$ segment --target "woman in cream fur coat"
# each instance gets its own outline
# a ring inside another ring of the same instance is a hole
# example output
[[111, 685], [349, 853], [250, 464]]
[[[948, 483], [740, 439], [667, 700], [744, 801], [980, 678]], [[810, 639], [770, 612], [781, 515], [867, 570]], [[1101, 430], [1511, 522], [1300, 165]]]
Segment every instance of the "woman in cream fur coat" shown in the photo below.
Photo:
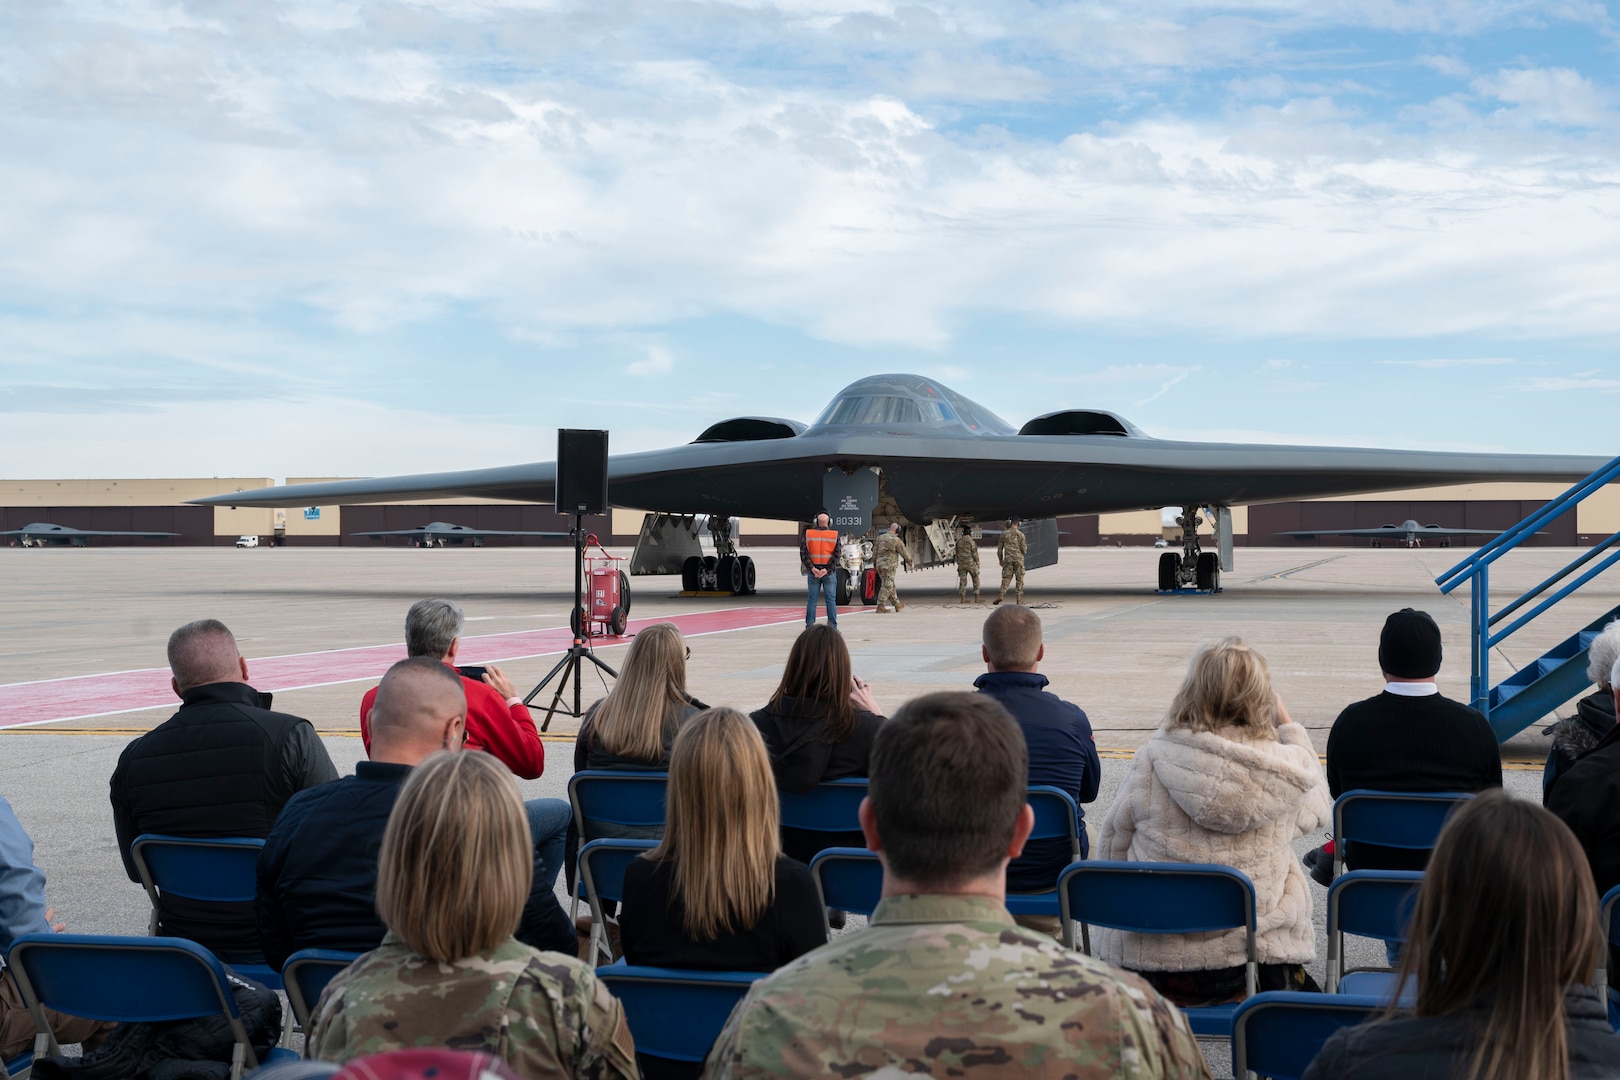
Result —
[[[1139, 749], [1103, 824], [1095, 857], [1106, 860], [1217, 863], [1243, 870], [1254, 884], [1257, 902], [1257, 943], [1262, 989], [1299, 989], [1307, 985], [1301, 965], [1314, 959], [1313, 899], [1291, 841], [1316, 832], [1331, 819], [1332, 803], [1323, 769], [1305, 729], [1292, 721], [1273, 690], [1264, 658], [1238, 638], [1227, 638], [1196, 653], [1164, 723], [1145, 746]], [[1186, 935], [1141, 935], [1098, 928], [1092, 934], [1098, 957], [1114, 965], [1142, 973], [1177, 1004], [1196, 1005], [1242, 997], [1246, 939], [1242, 930]]]

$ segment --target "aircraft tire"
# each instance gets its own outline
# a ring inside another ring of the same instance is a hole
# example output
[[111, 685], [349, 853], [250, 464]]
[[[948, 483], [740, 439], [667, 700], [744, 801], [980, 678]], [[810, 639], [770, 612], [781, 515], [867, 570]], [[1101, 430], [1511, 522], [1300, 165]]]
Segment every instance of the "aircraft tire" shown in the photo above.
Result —
[[1158, 588], [1162, 591], [1171, 591], [1177, 587], [1176, 580], [1177, 572], [1179, 568], [1180, 556], [1173, 552], [1166, 551], [1160, 555], [1158, 570]]
[[722, 591], [728, 591], [733, 595], [742, 595], [744, 590], [744, 578], [741, 560], [735, 556], [725, 556], [719, 560], [716, 568], [718, 588]]
[[853, 605], [855, 598], [855, 591], [851, 574], [846, 568], [839, 568], [834, 571], [837, 575], [836, 591], [838, 606], [843, 607], [848, 607]]
[[619, 581], [619, 596], [620, 600], [619, 609], [622, 613], [623, 620], [627, 621], [632, 602], [629, 576], [623, 571], [619, 571], [618, 575]]
[[754, 560], [750, 557], [745, 556], [740, 558], [742, 568], [743, 586], [743, 595], [755, 595], [757, 591], [757, 573]]
[[681, 572], [682, 591], [695, 592], [699, 590], [701, 583], [701, 575], [703, 568], [703, 559], [699, 556], [689, 556], [683, 564]]
[[1219, 581], [1220, 571], [1218, 557], [1215, 552], [1202, 552], [1198, 557], [1196, 568], [1196, 586], [1201, 591], [1212, 591], [1219, 588]]

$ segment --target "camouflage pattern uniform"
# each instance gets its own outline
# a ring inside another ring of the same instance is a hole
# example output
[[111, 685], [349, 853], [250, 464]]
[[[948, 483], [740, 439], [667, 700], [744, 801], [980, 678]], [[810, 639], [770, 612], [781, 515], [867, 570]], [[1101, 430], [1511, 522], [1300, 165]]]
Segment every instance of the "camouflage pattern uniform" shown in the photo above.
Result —
[[878, 572], [880, 585], [875, 602], [876, 611], [899, 610], [905, 606], [897, 597], [895, 585], [895, 575], [902, 559], [908, 567], [913, 564], [900, 537], [885, 531], [874, 542], [874, 564]]
[[1024, 582], [1024, 565], [1028, 544], [1026, 536], [1015, 523], [1008, 523], [998, 541], [997, 552], [1001, 567], [1001, 587], [996, 603], [1003, 602], [1009, 586], [1016, 578], [1016, 590], [1015, 603], [1023, 604]]
[[510, 938], [488, 951], [446, 966], [422, 957], [390, 931], [380, 946], [334, 977], [325, 989], [311, 1019], [305, 1057], [336, 1062], [396, 1049], [445, 1046], [456, 1050], [483, 1051], [501, 1059], [525, 1077], [568, 1076], [608, 1080], [639, 1077], [633, 1043], [621, 1004], [595, 977], [592, 968], [572, 957], [537, 950]]
[[839, 939], [804, 956], [757, 983], [731, 1015], [707, 1061], [704, 1080], [828, 1075], [850, 1078], [908, 1073], [938, 1076], [1153, 1080], [1207, 1080], [1210, 1074], [1183, 1014], [1139, 978], [1067, 949], [1043, 934], [1019, 928], [1001, 904], [984, 896], [910, 895], [882, 899], [866, 930]]
[[958, 571], [959, 595], [959, 602], [966, 604], [966, 593], [970, 577], [976, 604], [980, 599], [980, 554], [976, 543], [971, 534], [963, 534], [958, 536], [955, 547], [955, 560]]

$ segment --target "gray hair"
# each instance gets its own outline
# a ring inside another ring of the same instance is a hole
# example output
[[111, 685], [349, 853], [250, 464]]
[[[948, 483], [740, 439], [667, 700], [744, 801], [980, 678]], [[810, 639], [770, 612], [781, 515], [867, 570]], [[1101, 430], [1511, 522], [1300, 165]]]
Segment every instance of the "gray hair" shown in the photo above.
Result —
[[176, 683], [183, 690], [216, 682], [240, 681], [240, 653], [231, 631], [217, 619], [202, 619], [185, 624], [172, 633], [167, 644], [167, 659]]
[[452, 642], [461, 635], [464, 627], [464, 616], [461, 608], [452, 601], [436, 598], [429, 598], [417, 602], [409, 610], [405, 625], [407, 656], [441, 659], [449, 652]]
[[1610, 682], [1609, 684], [1611, 688], [1620, 683], [1620, 659], [1617, 659], [1610, 671]]
[[1601, 688], [1611, 688], [1616, 685], [1615, 666], [1620, 660], [1620, 618], [1605, 625], [1602, 631], [1590, 644], [1588, 650], [1589, 663], [1587, 673], [1588, 680]]

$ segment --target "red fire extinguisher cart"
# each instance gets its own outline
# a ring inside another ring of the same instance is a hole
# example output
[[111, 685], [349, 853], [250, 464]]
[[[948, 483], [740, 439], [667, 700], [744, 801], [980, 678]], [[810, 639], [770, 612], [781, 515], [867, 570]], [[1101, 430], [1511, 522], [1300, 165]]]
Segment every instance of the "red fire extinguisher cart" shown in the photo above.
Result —
[[628, 576], [617, 564], [626, 561], [624, 557], [612, 555], [602, 548], [596, 535], [587, 535], [584, 556], [586, 584], [583, 629], [580, 624], [580, 612], [576, 610], [572, 622], [574, 631], [585, 637], [622, 636], [626, 628], [631, 601], [631, 593]]

